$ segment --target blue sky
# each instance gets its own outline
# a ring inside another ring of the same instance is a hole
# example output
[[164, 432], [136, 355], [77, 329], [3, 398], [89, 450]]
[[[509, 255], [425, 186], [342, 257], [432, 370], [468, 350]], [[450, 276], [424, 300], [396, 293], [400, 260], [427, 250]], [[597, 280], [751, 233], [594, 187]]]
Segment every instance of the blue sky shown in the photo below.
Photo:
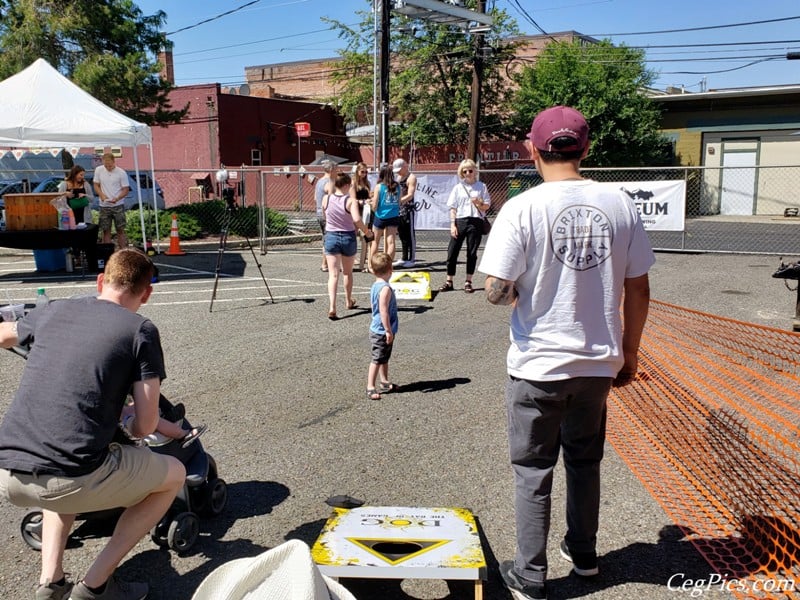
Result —
[[[541, 33], [519, 7], [547, 33], [573, 30], [583, 34], [609, 38], [615, 43], [647, 48], [648, 67], [660, 72], [655, 87], [682, 86], [688, 91], [746, 86], [800, 84], [800, 60], [785, 60], [786, 52], [800, 52], [800, 4], [795, 0], [762, 0], [758, 2], [730, 0], [672, 0], [666, 3], [647, 0], [545, 0], [541, 3], [528, 0], [493, 0], [516, 20], [524, 33]], [[244, 83], [244, 66], [333, 57], [342, 43], [321, 19], [323, 15], [354, 26], [359, 20], [356, 10], [370, 10], [371, 2], [366, 0], [139, 0], [137, 4], [146, 15], [162, 9], [167, 15], [165, 30], [174, 44], [175, 75], [177, 85], [214, 82], [232, 86]], [[237, 11], [184, 31], [176, 31], [239, 7]], [[775, 22], [729, 27], [721, 26], [770, 20]], [[697, 31], [656, 32], [711, 27]]]

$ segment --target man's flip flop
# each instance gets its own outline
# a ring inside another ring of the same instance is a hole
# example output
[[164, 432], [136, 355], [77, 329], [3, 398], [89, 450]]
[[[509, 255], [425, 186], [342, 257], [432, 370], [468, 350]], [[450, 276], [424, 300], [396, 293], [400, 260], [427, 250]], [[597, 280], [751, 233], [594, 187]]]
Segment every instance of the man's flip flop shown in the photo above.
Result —
[[194, 428], [182, 438], [182, 448], [186, 448], [197, 440], [207, 429], [207, 425], [201, 425]]

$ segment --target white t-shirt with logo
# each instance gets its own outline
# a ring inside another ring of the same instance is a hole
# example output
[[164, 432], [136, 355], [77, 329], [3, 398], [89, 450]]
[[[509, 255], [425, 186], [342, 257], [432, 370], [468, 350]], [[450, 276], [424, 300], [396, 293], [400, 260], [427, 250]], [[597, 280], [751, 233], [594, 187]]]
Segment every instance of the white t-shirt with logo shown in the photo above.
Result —
[[484, 274], [514, 282], [519, 295], [511, 316], [510, 331], [511, 344], [507, 357], [508, 374], [519, 378], [536, 381], [552, 381], [584, 376], [615, 377], [623, 364], [621, 304], [624, 279], [645, 275], [655, 261], [651, 246], [633, 202], [621, 190], [588, 179], [544, 183], [510, 199], [499, 212], [487, 241], [479, 268]]

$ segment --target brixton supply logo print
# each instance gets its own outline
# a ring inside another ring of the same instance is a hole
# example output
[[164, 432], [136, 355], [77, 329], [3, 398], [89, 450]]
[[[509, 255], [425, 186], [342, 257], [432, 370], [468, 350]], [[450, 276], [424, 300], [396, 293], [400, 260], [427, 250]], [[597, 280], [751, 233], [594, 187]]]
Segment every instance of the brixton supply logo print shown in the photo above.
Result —
[[586, 205], [575, 205], [564, 209], [558, 214], [551, 227], [550, 240], [552, 249], [558, 259], [566, 266], [574, 270], [583, 271], [595, 268], [610, 257], [613, 238], [613, 230], [609, 218], [600, 210], [594, 207]]

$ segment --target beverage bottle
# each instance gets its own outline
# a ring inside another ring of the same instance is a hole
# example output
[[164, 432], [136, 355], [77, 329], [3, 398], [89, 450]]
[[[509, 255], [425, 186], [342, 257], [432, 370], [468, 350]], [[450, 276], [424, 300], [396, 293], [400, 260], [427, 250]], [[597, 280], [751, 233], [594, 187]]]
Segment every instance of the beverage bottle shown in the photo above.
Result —
[[60, 219], [59, 230], [70, 230], [70, 224], [69, 213], [65, 210], [61, 210], [60, 215]]
[[45, 288], [37, 288], [37, 295], [35, 303], [36, 308], [47, 305], [49, 302], [49, 298], [45, 292]]
[[73, 254], [70, 248], [66, 250], [65, 257], [65, 269], [67, 273], [72, 273], [74, 269]]

